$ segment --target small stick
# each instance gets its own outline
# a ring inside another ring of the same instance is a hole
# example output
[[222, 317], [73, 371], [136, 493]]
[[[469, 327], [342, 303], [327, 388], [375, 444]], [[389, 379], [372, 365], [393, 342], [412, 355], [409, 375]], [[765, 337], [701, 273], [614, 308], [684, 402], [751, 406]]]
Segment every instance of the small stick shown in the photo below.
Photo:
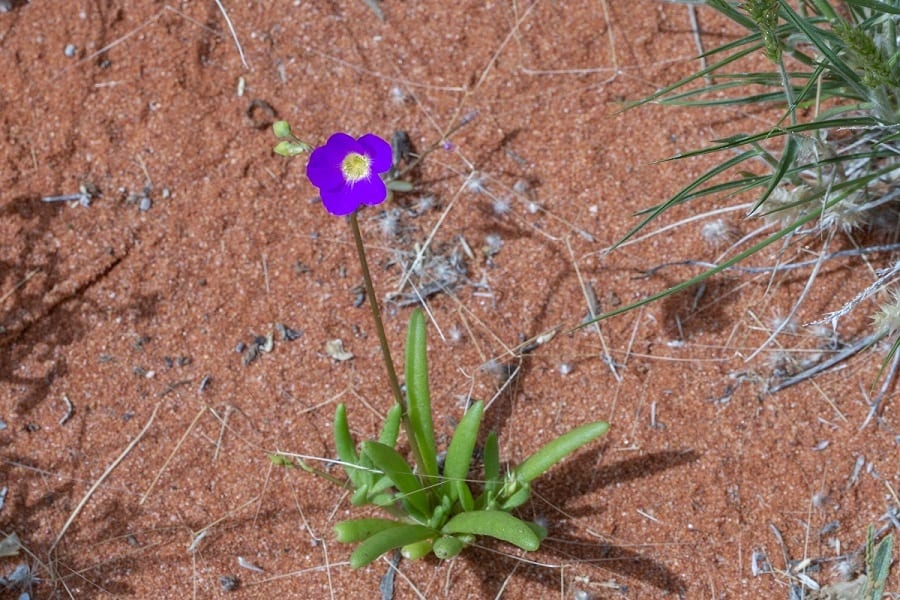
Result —
[[900, 352], [895, 352], [889, 372], [885, 378], [878, 394], [872, 402], [869, 412], [859, 430], [864, 428], [876, 415], [879, 412], [881, 403], [886, 396], [890, 387], [895, 380], [900, 362]]
[[263, 569], [238, 555], [237, 560], [240, 567], [259, 573], [263, 573], [265, 569]]
[[11, 296], [15, 291], [24, 285], [33, 277], [42, 270], [38, 268], [36, 268], [31, 271], [27, 273], [23, 279], [18, 282], [8, 291], [1, 296], [0, 297], [0, 303], [1, 303]]
[[59, 421], [59, 425], [61, 426], [66, 424], [73, 416], [75, 411], [74, 406], [70, 399], [64, 394], [62, 398], [64, 403], [66, 407], [66, 412], [63, 417]]
[[487, 411], [496, 399], [501, 396], [506, 389], [515, 379], [518, 375], [521, 368], [521, 364], [518, 364], [514, 370], [506, 379], [502, 385], [484, 407], [484, 410]]
[[242, 63], [245, 68], [251, 69], [246, 61], [244, 53], [231, 20], [230, 19], [227, 12], [222, 4], [220, 0], [215, 0], [215, 2], [222, 14], [233, 38]]
[[47, 203], [58, 202], [80, 201], [88, 195], [78, 192], [80, 193], [69, 194], [54, 196], [46, 196], [41, 198], [42, 201]]
[[818, 363], [810, 368], [798, 374], [786, 379], [775, 385], [768, 388], [767, 392], [773, 394], [777, 392], [815, 376], [842, 361], [869, 347], [886, 334], [883, 332], [877, 332], [867, 336], [853, 345], [845, 348], [828, 359]]
[[[214, 464], [218, 457], [221, 447], [222, 440], [227, 426], [230, 413], [232, 409], [231, 405], [227, 405], [225, 409], [224, 415], [221, 419], [221, 426], [220, 430], [219, 435], [216, 442], [216, 447], [212, 461]], [[213, 410], [215, 416], [218, 417]]]
[[[700, 62], [701, 70], [706, 70], [707, 64], [702, 40], [700, 34], [699, 25], [695, 8], [693, 4], [688, 4], [689, 17], [692, 31], [697, 48]], [[711, 85], [712, 81], [710, 76], [708, 73], [705, 77], [706, 85]]]
[[593, 321], [592, 325], [598, 336], [603, 354], [602, 357], [609, 367], [613, 375], [617, 382], [621, 383], [622, 379], [616, 368], [616, 364], [612, 358], [604, 336], [596, 318], [600, 311], [599, 304], [593, 287], [587, 282], [583, 278], [568, 237], [565, 240], [575, 272], [587, 304], [590, 317]]
[[783, 536], [779, 529], [776, 527], [774, 523], [770, 522], [770, 528], [776, 539], [780, 547], [784, 564], [784, 569], [786, 573], [790, 571], [790, 562], [788, 552], [786, 546], [784, 542]]
[[[727, 271], [735, 271], [754, 274], [781, 272], [804, 268], [816, 265], [821, 259], [817, 259], [793, 263], [789, 263], [772, 266], [753, 267], [733, 265], [723, 270]], [[843, 257], [854, 256], [863, 256], [870, 253], [889, 252], [900, 250], [900, 244], [887, 244], [848, 250], [836, 251], [824, 256], [824, 260], [830, 260]], [[718, 263], [696, 260], [680, 260], [661, 264], [651, 268], [640, 271], [642, 278], [653, 276], [659, 271], [675, 266], [695, 266], [709, 269], [718, 267]], [[890, 270], [889, 275], [895, 274], [900, 268], [896, 266]], [[880, 278], [878, 282], [882, 282], [887, 278]], [[821, 319], [822, 323], [828, 319]]]
[[72, 512], [61, 529], [49, 550], [49, 555], [53, 552], [71, 525], [86, 505], [93, 494], [118, 465], [140, 441], [146, 433], [155, 419], [161, 403], [161, 401], [156, 404], [150, 417], [145, 425], [136, 437], [128, 444], [123, 452], [111, 463], [100, 477], [91, 487]]
[[206, 411], [206, 406], [202, 407], [177, 443], [175, 447], [159, 470], [148, 488], [142, 496], [139, 502], [139, 505], [143, 505], [169, 463], [185, 440], [188, 435], [193, 429], [199, 419]]

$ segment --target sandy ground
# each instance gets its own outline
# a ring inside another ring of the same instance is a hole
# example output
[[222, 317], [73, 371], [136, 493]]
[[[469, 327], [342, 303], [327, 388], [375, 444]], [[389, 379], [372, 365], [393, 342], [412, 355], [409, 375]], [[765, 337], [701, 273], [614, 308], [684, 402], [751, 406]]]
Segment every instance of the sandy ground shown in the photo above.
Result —
[[[687, 7], [656, 2], [382, 2], [383, 20], [364, 2], [224, 2], [235, 36], [216, 2], [15, 2], [0, 18], [0, 420], [0, 486], [6, 490], [0, 532], [17, 534], [29, 553], [0, 559], [0, 574], [27, 563], [33, 571], [32, 598], [373, 598], [390, 567], [385, 560], [353, 572], [330, 527], [352, 512], [344, 491], [300, 471], [272, 467], [265, 455], [274, 449], [330, 459], [335, 453], [330, 433], [335, 402], [346, 402], [356, 436], [374, 436], [391, 401], [370, 316], [359, 304], [361, 278], [346, 221], [326, 215], [304, 175], [304, 160], [273, 155], [272, 120], [286, 118], [303, 138], [320, 144], [333, 132], [408, 133], [417, 152], [445, 140], [412, 174], [414, 189], [360, 215], [393, 349], [399, 355], [415, 290], [447, 288], [427, 298], [434, 401], [439, 443], [445, 444], [467, 398], [493, 400], [485, 422], [500, 435], [502, 457], [514, 462], [558, 434], [589, 420], [609, 419], [611, 433], [547, 474], [521, 515], [547, 520], [551, 536], [534, 555], [489, 542], [452, 561], [400, 562], [394, 598], [786, 598], [801, 579], [791, 565], [811, 559], [803, 575], [823, 586], [859, 572], [866, 528], [898, 504], [898, 400], [889, 395], [878, 418], [861, 430], [882, 352], [868, 352], [817, 378], [773, 395], [765, 391], [779, 377], [863, 335], [866, 318], [843, 321], [839, 331], [800, 327], [751, 357], [806, 283], [807, 273], [720, 276], [706, 287], [578, 331], [593, 294], [600, 312], [643, 298], [699, 271], [677, 266], [642, 278], [642, 270], [680, 259], [713, 260], [719, 250], [700, 234], [709, 217], [606, 253], [636, 222], [635, 211], [660, 203], [712, 162], [653, 162], [765, 122], [766, 115], [649, 106], [615, 115], [621, 107], [692, 71], [697, 47]], [[829, 265], [795, 319], [800, 325], [840, 306], [871, 279], [871, 264], [850, 260]], [[700, 39], [709, 49], [737, 32], [699, 9]], [[740, 201], [725, 200], [678, 207], [649, 230]], [[723, 214], [727, 236], [756, 228], [736, 211]], [[251, 361], [237, 350], [271, 334], [272, 348]], [[555, 328], [557, 336], [527, 355], [521, 342]], [[354, 358], [336, 362], [324, 349], [336, 338]], [[65, 194], [81, 194], [90, 201], [43, 202]], [[279, 324], [300, 335], [287, 341]], [[896, 571], [887, 589], [900, 590]]]

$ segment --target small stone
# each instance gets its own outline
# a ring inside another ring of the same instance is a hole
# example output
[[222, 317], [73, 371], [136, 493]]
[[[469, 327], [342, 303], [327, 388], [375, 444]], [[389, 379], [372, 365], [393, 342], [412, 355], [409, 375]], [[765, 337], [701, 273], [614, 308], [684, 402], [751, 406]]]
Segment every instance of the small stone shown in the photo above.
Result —
[[232, 575], [228, 575], [224, 576], [219, 576], [219, 584], [223, 591], [229, 592], [234, 591], [238, 588], [240, 584], [240, 580], [236, 576]]
[[73, 44], [70, 43], [65, 46], [64, 51], [65, 56], [71, 58], [75, 56], [77, 51], [77, 47]]
[[326, 354], [335, 360], [340, 362], [352, 359], [355, 356], [350, 352], [344, 351], [342, 340], [338, 339], [328, 340], [325, 346], [325, 350]]

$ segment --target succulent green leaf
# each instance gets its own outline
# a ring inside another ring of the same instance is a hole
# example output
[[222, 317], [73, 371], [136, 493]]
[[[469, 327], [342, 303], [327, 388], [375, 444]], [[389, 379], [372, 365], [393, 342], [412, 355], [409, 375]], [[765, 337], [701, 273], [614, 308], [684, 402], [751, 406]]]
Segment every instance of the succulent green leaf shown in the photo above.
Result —
[[407, 462], [395, 449], [375, 441], [368, 441], [363, 443], [363, 450], [371, 459], [375, 467], [391, 480], [402, 495], [401, 500], [410, 512], [414, 512], [414, 517], [425, 518], [430, 514], [428, 498], [421, 483]]
[[377, 518], [365, 518], [361, 519], [348, 520], [337, 523], [333, 528], [338, 542], [345, 543], [350, 543], [362, 541], [381, 531], [394, 527], [403, 525], [403, 523], [393, 520]]
[[528, 551], [534, 551], [540, 546], [540, 540], [527, 523], [504, 511], [472, 511], [458, 514], [447, 522], [440, 532], [447, 534], [467, 534], [489, 536], [512, 544]]
[[433, 552], [440, 560], [446, 560], [455, 557], [461, 552], [465, 545], [460, 539], [454, 536], [443, 536], [434, 541], [433, 546]]
[[355, 490], [365, 483], [363, 472], [350, 466], [359, 464], [359, 457], [356, 451], [355, 444], [349, 429], [347, 418], [345, 405], [341, 403], [336, 408], [334, 420], [334, 435], [336, 448], [339, 459], [344, 463], [343, 467], [351, 481]]
[[391, 488], [394, 484], [392, 480], [387, 475], [381, 475], [378, 479], [374, 481], [371, 487], [370, 492], [371, 495], [377, 494], [385, 491]]
[[369, 496], [369, 503], [381, 507], [388, 509], [393, 506], [396, 502], [394, 495], [386, 493], [375, 494], [370, 492]]
[[471, 491], [466, 481], [462, 480], [453, 480], [453, 484], [455, 488], [454, 493], [455, 497], [459, 500], [461, 506], [464, 511], [471, 511], [475, 509], [475, 502]]
[[374, 534], [368, 538], [352, 553], [349, 561], [351, 568], [357, 569], [367, 565], [382, 555], [394, 549], [410, 545], [436, 536], [436, 532], [432, 529], [421, 525], [408, 525], [404, 524], [399, 526], [385, 529]]
[[500, 482], [500, 471], [499, 448], [498, 438], [496, 433], [491, 430], [486, 439], [483, 454], [485, 485], [484, 489], [485, 493], [495, 492], [499, 488]]
[[441, 527], [446, 519], [445, 517], [447, 516], [448, 510], [445, 506], [441, 505], [435, 507], [431, 514], [429, 518], [428, 525], [433, 528], [437, 529]]
[[520, 482], [516, 490], [503, 500], [500, 506], [501, 510], [508, 511], [516, 508], [527, 502], [530, 497], [530, 483], [524, 482]]
[[284, 140], [276, 145], [273, 150], [277, 154], [283, 156], [290, 157], [305, 153], [311, 150], [311, 147], [306, 143]]
[[387, 183], [388, 190], [399, 192], [409, 192], [413, 190], [413, 185], [409, 182], [402, 180], [392, 180]]
[[[456, 429], [447, 451], [443, 473], [446, 480], [443, 485], [445, 494], [449, 494], [454, 500], [457, 496], [458, 483], [465, 485], [473, 454], [483, 413], [484, 406], [482, 401], [477, 401], [469, 407]], [[469, 501], [472, 495], [469, 491]]]
[[531, 482], [549, 469], [584, 445], [591, 442], [608, 431], [609, 423], [600, 421], [581, 426], [562, 435], [545, 445], [519, 465], [515, 470], [516, 479], [523, 482]]
[[395, 447], [397, 440], [401, 421], [402, 411], [402, 406], [396, 403], [388, 412], [379, 438], [379, 442], [390, 447]]
[[425, 472], [426, 477], [434, 478], [438, 475], [436, 447], [434, 437], [434, 429], [431, 410], [427, 358], [427, 340], [424, 313], [419, 309], [415, 309], [410, 318], [406, 348], [405, 377], [408, 401], [408, 416]]
[[408, 560], [417, 560], [429, 554], [432, 549], [432, 540], [431, 538], [405, 545], [401, 549], [401, 555]]
[[290, 124], [286, 121], [276, 121], [273, 125], [273, 133], [277, 138], [282, 139], [292, 137], [292, 133]]
[[358, 487], [356, 487], [350, 499], [351, 505], [356, 506], [364, 506], [370, 503], [369, 492], [369, 485], [364, 483]]

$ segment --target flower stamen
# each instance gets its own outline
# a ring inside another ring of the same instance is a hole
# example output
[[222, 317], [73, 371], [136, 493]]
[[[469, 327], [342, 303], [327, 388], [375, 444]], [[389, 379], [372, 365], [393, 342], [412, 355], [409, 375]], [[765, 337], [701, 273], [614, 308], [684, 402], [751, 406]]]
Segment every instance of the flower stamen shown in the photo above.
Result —
[[341, 163], [340, 168], [345, 180], [349, 183], [355, 183], [364, 179], [368, 179], [371, 174], [371, 162], [368, 156], [355, 152], [351, 152], [346, 155]]

